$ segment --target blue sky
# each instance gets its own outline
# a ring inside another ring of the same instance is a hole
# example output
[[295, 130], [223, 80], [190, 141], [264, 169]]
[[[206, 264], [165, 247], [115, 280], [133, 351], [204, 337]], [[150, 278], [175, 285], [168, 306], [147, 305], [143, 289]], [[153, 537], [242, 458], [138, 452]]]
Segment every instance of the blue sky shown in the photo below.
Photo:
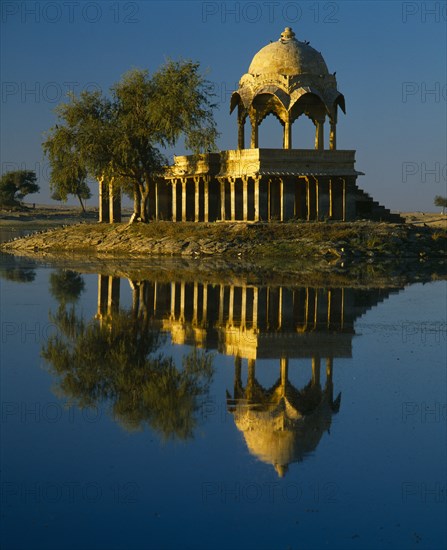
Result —
[[[49, 203], [48, 164], [43, 157], [41, 146], [44, 134], [55, 122], [54, 107], [63, 100], [67, 91], [100, 88], [105, 91], [132, 67], [156, 70], [167, 57], [197, 60], [215, 86], [219, 108], [216, 118], [221, 135], [218, 145], [222, 149], [235, 149], [237, 144], [236, 117], [229, 115], [229, 98], [239, 79], [247, 70], [252, 58], [261, 47], [278, 38], [285, 26], [291, 26], [300, 40], [308, 40], [315, 49], [321, 51], [331, 72], [337, 71], [338, 89], [346, 96], [347, 115], [340, 113], [338, 127], [338, 149], [357, 149], [357, 169], [366, 173], [357, 183], [377, 200], [394, 210], [437, 211], [432, 202], [435, 195], [446, 195], [447, 105], [446, 2], [351, 2], [347, 1], [327, 2], [181, 2], [55, 1], [27, 2], [3, 0], [1, 4], [1, 172], [17, 168], [36, 169], [42, 193], [29, 197], [30, 201]], [[281, 147], [281, 129], [277, 119], [268, 117], [260, 127], [260, 147]], [[313, 147], [314, 131], [310, 121], [301, 121], [293, 127], [294, 146]], [[186, 153], [181, 144], [169, 155]]]

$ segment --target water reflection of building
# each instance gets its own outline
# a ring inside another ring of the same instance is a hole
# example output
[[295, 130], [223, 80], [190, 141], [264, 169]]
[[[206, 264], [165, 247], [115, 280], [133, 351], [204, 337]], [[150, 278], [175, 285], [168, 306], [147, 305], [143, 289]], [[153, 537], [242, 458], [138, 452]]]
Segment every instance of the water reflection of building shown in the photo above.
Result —
[[[142, 281], [131, 283], [134, 314], [157, 328], [169, 333], [174, 344], [183, 344], [217, 350], [222, 354], [235, 356], [235, 366], [233, 395], [227, 392], [227, 406], [251, 453], [264, 462], [272, 464], [279, 475], [284, 475], [290, 463], [299, 461], [315, 450], [322, 436], [330, 428], [332, 415], [339, 411], [341, 395], [333, 398], [333, 359], [351, 357], [355, 321], [368, 310], [387, 297], [392, 289], [319, 288], [307, 287], [256, 286], [248, 284], [217, 284], [181, 281], [166, 282]], [[98, 291], [98, 319], [112, 319], [119, 302], [119, 278], [99, 276]], [[308, 359], [311, 366], [311, 377], [307, 385], [299, 390], [289, 381], [289, 359]], [[270, 388], [263, 387], [256, 378], [256, 363], [258, 359], [277, 359], [278, 379]], [[247, 366], [246, 384], [242, 380], [243, 361]]]

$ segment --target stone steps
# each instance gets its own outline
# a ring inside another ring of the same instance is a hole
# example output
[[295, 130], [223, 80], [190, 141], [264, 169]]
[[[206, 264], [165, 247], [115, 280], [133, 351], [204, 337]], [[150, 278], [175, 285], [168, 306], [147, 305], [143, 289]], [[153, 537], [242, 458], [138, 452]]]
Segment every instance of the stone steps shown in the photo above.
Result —
[[369, 194], [358, 187], [355, 183], [352, 190], [355, 197], [357, 218], [364, 218], [376, 221], [386, 221], [392, 223], [405, 223], [405, 221], [399, 214], [391, 213], [391, 211], [378, 203]]

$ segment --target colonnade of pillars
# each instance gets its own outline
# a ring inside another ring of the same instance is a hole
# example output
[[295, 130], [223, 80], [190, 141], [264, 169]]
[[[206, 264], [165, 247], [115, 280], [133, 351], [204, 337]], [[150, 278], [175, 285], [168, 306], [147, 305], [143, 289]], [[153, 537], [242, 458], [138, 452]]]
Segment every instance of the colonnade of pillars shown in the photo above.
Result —
[[[224, 285], [210, 285], [198, 283], [175, 282], [157, 286], [158, 292], [170, 292], [170, 304], [169, 319], [203, 325], [247, 328], [265, 332], [301, 332], [311, 330], [352, 330], [353, 319], [349, 319], [347, 325], [345, 321], [345, 288], [328, 289], [302, 288], [293, 289], [281, 287], [263, 287]], [[168, 304], [166, 298], [163, 303]]]
[[[315, 120], [315, 150], [324, 150], [324, 120]], [[251, 127], [250, 148], [259, 148], [259, 124], [256, 116], [251, 116], [250, 119]], [[283, 122], [283, 149], [292, 149], [292, 122], [288, 119]], [[246, 118], [246, 114], [238, 117], [238, 149], [245, 149], [245, 133], [244, 129]], [[337, 146], [336, 133], [336, 122], [331, 120], [330, 119], [329, 150], [336, 150]]]
[[333, 219], [346, 221], [355, 217], [355, 201], [350, 190], [354, 184], [351, 178], [306, 176], [299, 177], [287, 176], [265, 176], [219, 177], [215, 179], [207, 176], [188, 177], [172, 179], [171, 207], [172, 221], [185, 221], [206, 222], [219, 220], [224, 221], [287, 221], [292, 219], [315, 220]]

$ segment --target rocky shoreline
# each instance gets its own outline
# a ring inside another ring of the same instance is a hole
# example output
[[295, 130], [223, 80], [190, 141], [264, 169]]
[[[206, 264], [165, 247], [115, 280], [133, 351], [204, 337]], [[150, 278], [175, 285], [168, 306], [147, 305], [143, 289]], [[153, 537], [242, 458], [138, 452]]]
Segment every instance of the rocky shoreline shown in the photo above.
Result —
[[16, 254], [43, 257], [51, 255], [68, 255], [72, 257], [82, 257], [87, 254], [99, 257], [116, 257], [143, 258], [151, 256], [211, 257], [218, 256], [235, 258], [240, 257], [253, 259], [280, 258], [285, 263], [299, 259], [319, 259], [345, 261], [360, 259], [368, 260], [415, 259], [445, 261], [447, 256], [447, 230], [408, 224], [394, 224], [359, 221], [347, 223], [334, 222], [322, 223], [229, 223], [197, 224], [191, 223], [177, 224], [170, 222], [155, 222], [147, 224], [91, 224], [83, 223], [41, 231], [1, 244], [1, 250]]

